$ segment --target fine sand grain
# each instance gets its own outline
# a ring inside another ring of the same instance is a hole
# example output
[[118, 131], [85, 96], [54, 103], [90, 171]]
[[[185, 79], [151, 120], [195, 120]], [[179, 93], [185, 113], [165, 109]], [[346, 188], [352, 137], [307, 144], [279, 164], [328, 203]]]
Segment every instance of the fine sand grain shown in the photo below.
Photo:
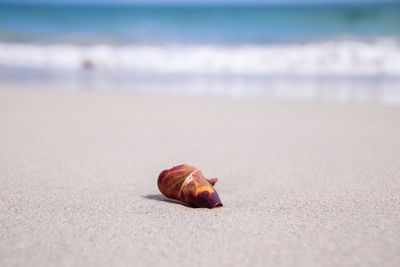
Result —
[[[400, 266], [400, 109], [393, 107], [281, 103], [253, 100], [232, 100], [219, 98], [157, 97], [105, 92], [64, 92], [2, 88], [0, 92], [0, 266], [283, 266]], [[216, 187], [225, 206], [217, 209], [194, 209], [166, 201], [158, 192], [156, 181], [160, 170], [182, 163], [190, 163], [200, 168], [206, 176], [220, 178]]]

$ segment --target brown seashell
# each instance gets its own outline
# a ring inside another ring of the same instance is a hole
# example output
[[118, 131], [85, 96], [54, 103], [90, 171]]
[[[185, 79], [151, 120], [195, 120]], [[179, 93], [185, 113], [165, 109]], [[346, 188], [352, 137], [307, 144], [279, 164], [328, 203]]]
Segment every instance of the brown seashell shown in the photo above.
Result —
[[201, 208], [213, 208], [222, 206], [222, 203], [217, 193], [213, 187], [218, 179], [216, 178], [206, 179], [199, 169], [185, 164], [182, 164], [161, 172], [158, 178], [158, 187], [161, 193], [168, 198], [180, 201], [192, 207]]

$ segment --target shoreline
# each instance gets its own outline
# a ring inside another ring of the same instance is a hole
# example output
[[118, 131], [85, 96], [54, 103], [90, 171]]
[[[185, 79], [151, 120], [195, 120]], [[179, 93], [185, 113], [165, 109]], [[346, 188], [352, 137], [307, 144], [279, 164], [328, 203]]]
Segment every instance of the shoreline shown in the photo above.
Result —
[[94, 94], [127, 95], [158, 98], [167, 97], [180, 97], [227, 100], [260, 101], [289, 103], [310, 104], [357, 105], [373, 105], [395, 107], [400, 107], [400, 88], [396, 81], [366, 80], [352, 81], [315, 79], [303, 80], [289, 80], [285, 78], [267, 78], [262, 80], [246, 79], [212, 79], [205, 77], [149, 77], [135, 78], [103, 76], [95, 75], [82, 76], [46, 77], [36, 73], [32, 76], [22, 77], [25, 71], [18, 74], [7, 73], [0, 77], [0, 90], [7, 88], [20, 91], [43, 91], [65, 93], [85, 93], [90, 92]]

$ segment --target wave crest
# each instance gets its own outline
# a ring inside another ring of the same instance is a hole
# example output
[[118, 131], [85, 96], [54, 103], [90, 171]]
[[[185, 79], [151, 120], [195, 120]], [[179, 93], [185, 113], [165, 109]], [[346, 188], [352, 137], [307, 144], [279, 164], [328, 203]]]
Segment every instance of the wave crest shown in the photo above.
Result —
[[53, 45], [44, 45], [0, 43], [0, 66], [14, 68], [54, 69], [67, 70], [95, 69], [130, 72], [137, 74], [164, 74], [219, 75], [350, 75], [364, 76], [381, 75], [400, 76], [400, 45], [397, 40], [389, 39], [383, 39], [371, 42], [361, 41], [330, 41], [301, 44], [269, 45], [242, 45], [238, 46], [206, 45], [168, 45], [164, 46], [148, 45], [134, 45], [122, 46], [102, 45], [84, 46], [63, 44]]

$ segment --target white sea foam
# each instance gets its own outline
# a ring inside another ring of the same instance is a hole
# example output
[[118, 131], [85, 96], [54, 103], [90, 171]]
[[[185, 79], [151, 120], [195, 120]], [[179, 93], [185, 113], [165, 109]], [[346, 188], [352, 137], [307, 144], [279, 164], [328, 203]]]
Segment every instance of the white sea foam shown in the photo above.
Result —
[[220, 46], [216, 45], [133, 45], [123, 46], [103, 45], [83, 46], [62, 44], [56, 45], [45, 45], [23, 44], [0, 43], [0, 66], [4, 67], [21, 68], [73, 70], [89, 68], [101, 70], [123, 71], [138, 74], [144, 73], [171, 74], [228, 75], [351, 75], [360, 76], [381, 75], [400, 76], [400, 43], [393, 39], [382, 39], [368, 42], [348, 40], [317, 42], [305, 44]]

